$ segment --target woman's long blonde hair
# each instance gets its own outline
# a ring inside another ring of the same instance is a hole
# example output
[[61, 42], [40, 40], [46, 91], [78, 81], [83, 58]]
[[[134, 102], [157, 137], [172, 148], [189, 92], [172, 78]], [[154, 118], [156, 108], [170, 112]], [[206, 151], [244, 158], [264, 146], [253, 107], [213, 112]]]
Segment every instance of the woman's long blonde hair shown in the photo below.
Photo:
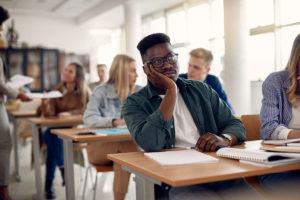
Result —
[[122, 103], [123, 102], [124, 102], [128, 95], [133, 93], [134, 91], [134, 87], [131, 87], [129, 83], [129, 75], [128, 77], [129, 71], [129, 65], [131, 62], [135, 62], [135, 60], [131, 57], [123, 54], [119, 54], [114, 57], [111, 67], [109, 71], [109, 78], [107, 82], [107, 83], [112, 84], [114, 84], [117, 94]]
[[298, 34], [294, 41], [289, 60], [287, 66], [287, 68], [289, 71], [290, 86], [286, 93], [288, 99], [295, 108], [300, 102], [300, 85], [298, 80], [297, 79], [298, 76], [300, 76], [300, 34]]

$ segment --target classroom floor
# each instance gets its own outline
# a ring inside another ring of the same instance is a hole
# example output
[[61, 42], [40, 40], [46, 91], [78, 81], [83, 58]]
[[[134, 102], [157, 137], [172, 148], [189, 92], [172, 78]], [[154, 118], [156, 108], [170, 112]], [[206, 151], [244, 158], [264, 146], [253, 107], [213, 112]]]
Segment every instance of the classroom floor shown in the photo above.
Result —
[[[19, 147], [21, 147], [20, 154], [20, 173], [22, 178], [22, 182], [17, 182], [13, 176], [14, 168], [14, 153], [12, 148], [11, 154], [11, 158], [10, 183], [9, 188], [10, 194], [13, 200], [32, 200], [32, 195], [35, 194], [35, 181], [34, 170], [30, 167], [31, 153], [31, 139], [27, 139], [25, 146], [21, 140]], [[113, 191], [112, 187], [113, 183], [113, 172], [108, 172], [106, 173], [98, 174], [97, 194], [96, 199], [113, 200]], [[74, 165], [74, 171], [76, 199], [82, 199], [85, 172], [85, 168], [80, 167], [79, 165]], [[62, 179], [61, 178], [60, 172], [57, 168], [56, 172], [54, 186], [57, 197], [56, 200], [62, 200], [66, 199], [65, 194], [65, 187], [61, 186]], [[133, 181], [133, 176], [131, 176], [130, 182], [127, 195], [125, 200], [131, 200], [135, 199], [135, 184]], [[87, 182], [87, 186], [85, 198], [86, 200], [93, 199], [93, 195], [92, 184], [91, 176], [90, 175]], [[42, 165], [41, 169], [42, 175], [42, 182], [44, 185], [45, 169], [45, 165]], [[93, 176], [93, 182], [95, 177]]]

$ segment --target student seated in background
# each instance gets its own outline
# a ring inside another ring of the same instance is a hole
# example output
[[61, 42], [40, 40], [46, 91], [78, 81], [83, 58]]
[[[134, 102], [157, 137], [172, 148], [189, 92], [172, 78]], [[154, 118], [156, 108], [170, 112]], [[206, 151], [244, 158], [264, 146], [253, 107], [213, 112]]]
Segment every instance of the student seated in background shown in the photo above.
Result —
[[95, 87], [104, 83], [106, 79], [107, 68], [105, 64], [98, 64], [97, 67], [97, 71], [99, 79], [99, 81], [95, 82], [89, 84], [90, 89], [93, 91]]
[[211, 63], [213, 59], [213, 55], [212, 55], [211, 51], [207, 50], [203, 48], [199, 48], [192, 50], [190, 53], [190, 57], [188, 69], [188, 73], [178, 75], [181, 79], [182, 78], [193, 80], [197, 80], [205, 83], [211, 86], [218, 94], [221, 99], [228, 105], [230, 109], [231, 109], [233, 113], [234, 111], [227, 98], [227, 96], [225, 92], [222, 87], [221, 83], [217, 77], [213, 75], [209, 74]]
[[[286, 69], [282, 71], [272, 73], [267, 77], [262, 86], [263, 97], [260, 115], [261, 123], [261, 138], [265, 140], [280, 140], [300, 138], [300, 35], [299, 33], [294, 42], [289, 60]], [[285, 198], [293, 195], [299, 200], [300, 194], [299, 186], [300, 184], [300, 170], [296, 171], [293, 171], [282, 173], [273, 174], [261, 176], [260, 179], [262, 185], [266, 190], [272, 194], [280, 195]], [[288, 196], [284, 195], [288, 194]]]
[[[141, 87], [135, 85], [137, 76], [135, 60], [127, 55], [116, 55], [113, 61], [109, 73], [109, 80], [105, 83], [95, 88], [89, 100], [83, 119], [85, 124], [90, 127], [97, 127], [106, 128], [111, 127], [126, 126], [124, 120], [121, 116], [121, 111], [125, 98], [141, 88]], [[107, 159], [107, 154], [118, 153], [133, 152], [138, 151], [138, 148], [134, 141], [123, 141], [121, 142], [108, 142], [88, 143], [87, 151], [90, 163], [97, 165], [113, 165], [112, 161]], [[127, 192], [129, 182], [130, 174], [122, 169], [119, 164], [114, 163], [114, 181], [113, 188], [115, 200], [123, 200]]]
[[[84, 78], [85, 72], [84, 67], [77, 63], [71, 63], [64, 69], [61, 83], [54, 89], [59, 91], [64, 95], [59, 98], [47, 99], [43, 99], [40, 107], [37, 112], [46, 117], [61, 116], [67, 116], [79, 114], [83, 114], [86, 105], [88, 101], [90, 90], [87, 85]], [[56, 198], [53, 188], [53, 182], [55, 174], [56, 167], [58, 166], [61, 172], [62, 177], [64, 186], [64, 169], [63, 146], [63, 142], [56, 134], [51, 134], [50, 130], [54, 128], [49, 128], [44, 132], [43, 137], [44, 141], [47, 146], [46, 168], [45, 191], [45, 195], [47, 199], [52, 199]]]
[[[8, 190], [9, 179], [10, 163], [10, 154], [12, 145], [11, 141], [10, 132], [10, 126], [8, 116], [5, 107], [6, 96], [14, 99], [18, 98], [22, 101], [30, 101], [31, 99], [23, 93], [17, 91], [6, 84], [8, 77], [7, 70], [9, 70], [0, 56], [0, 199], [7, 200], [11, 200]], [[7, 20], [9, 17], [8, 11], [1, 6], [0, 7], [0, 35], [3, 30], [2, 26], [3, 22]]]
[[[189, 80], [178, 78], [178, 70], [177, 55], [174, 51], [168, 36], [161, 33], [156, 33], [148, 36], [141, 40], [137, 47], [140, 51], [144, 67], [143, 67], [148, 79], [148, 84], [138, 92], [128, 97], [125, 102], [122, 111], [124, 118], [129, 129], [130, 133], [138, 145], [146, 151], [158, 151], [175, 147], [193, 147], [200, 152], [216, 151], [217, 146], [231, 146], [242, 143], [246, 139], [245, 134], [245, 129], [240, 120], [233, 116], [231, 111], [214, 90], [207, 85], [199, 81]], [[172, 188], [169, 193], [171, 199], [240, 199], [259, 199], [258, 194], [242, 179], [233, 180], [192, 186]]]

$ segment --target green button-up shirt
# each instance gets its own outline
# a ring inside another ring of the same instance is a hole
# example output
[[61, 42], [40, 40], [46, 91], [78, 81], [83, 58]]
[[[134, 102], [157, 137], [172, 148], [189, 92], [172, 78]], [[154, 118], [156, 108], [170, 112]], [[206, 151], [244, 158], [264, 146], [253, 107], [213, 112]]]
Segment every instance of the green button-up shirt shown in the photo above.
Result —
[[[149, 84], [140, 90], [140, 91], [129, 96], [124, 103], [122, 110], [122, 114], [125, 120], [130, 133], [138, 145], [146, 151], [160, 151], [160, 150], [174, 147], [175, 143], [175, 134], [174, 119], [168, 120], [163, 120], [159, 107], [161, 103], [162, 99], [154, 89], [152, 85], [148, 83]], [[245, 129], [241, 121], [232, 115], [231, 111], [214, 90], [206, 84], [199, 81], [187, 80], [178, 78], [176, 84], [191, 115], [196, 126], [199, 131], [199, 137], [204, 134], [209, 132], [218, 135], [226, 133], [233, 133], [238, 139], [240, 143], [246, 140]]]

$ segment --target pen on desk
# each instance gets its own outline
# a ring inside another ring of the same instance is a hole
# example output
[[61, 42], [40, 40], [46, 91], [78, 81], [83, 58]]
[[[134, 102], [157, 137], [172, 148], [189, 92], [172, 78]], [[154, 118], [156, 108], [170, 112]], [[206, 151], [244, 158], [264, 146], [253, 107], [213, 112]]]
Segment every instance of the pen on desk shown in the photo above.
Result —
[[191, 147], [186, 147], [186, 149], [195, 149], [195, 147], [193, 146]]
[[93, 133], [91, 132], [80, 132], [76, 134], [80, 135], [93, 135]]
[[218, 149], [229, 147], [227, 146], [218, 146], [217, 145], [216, 150], [220, 150]]

